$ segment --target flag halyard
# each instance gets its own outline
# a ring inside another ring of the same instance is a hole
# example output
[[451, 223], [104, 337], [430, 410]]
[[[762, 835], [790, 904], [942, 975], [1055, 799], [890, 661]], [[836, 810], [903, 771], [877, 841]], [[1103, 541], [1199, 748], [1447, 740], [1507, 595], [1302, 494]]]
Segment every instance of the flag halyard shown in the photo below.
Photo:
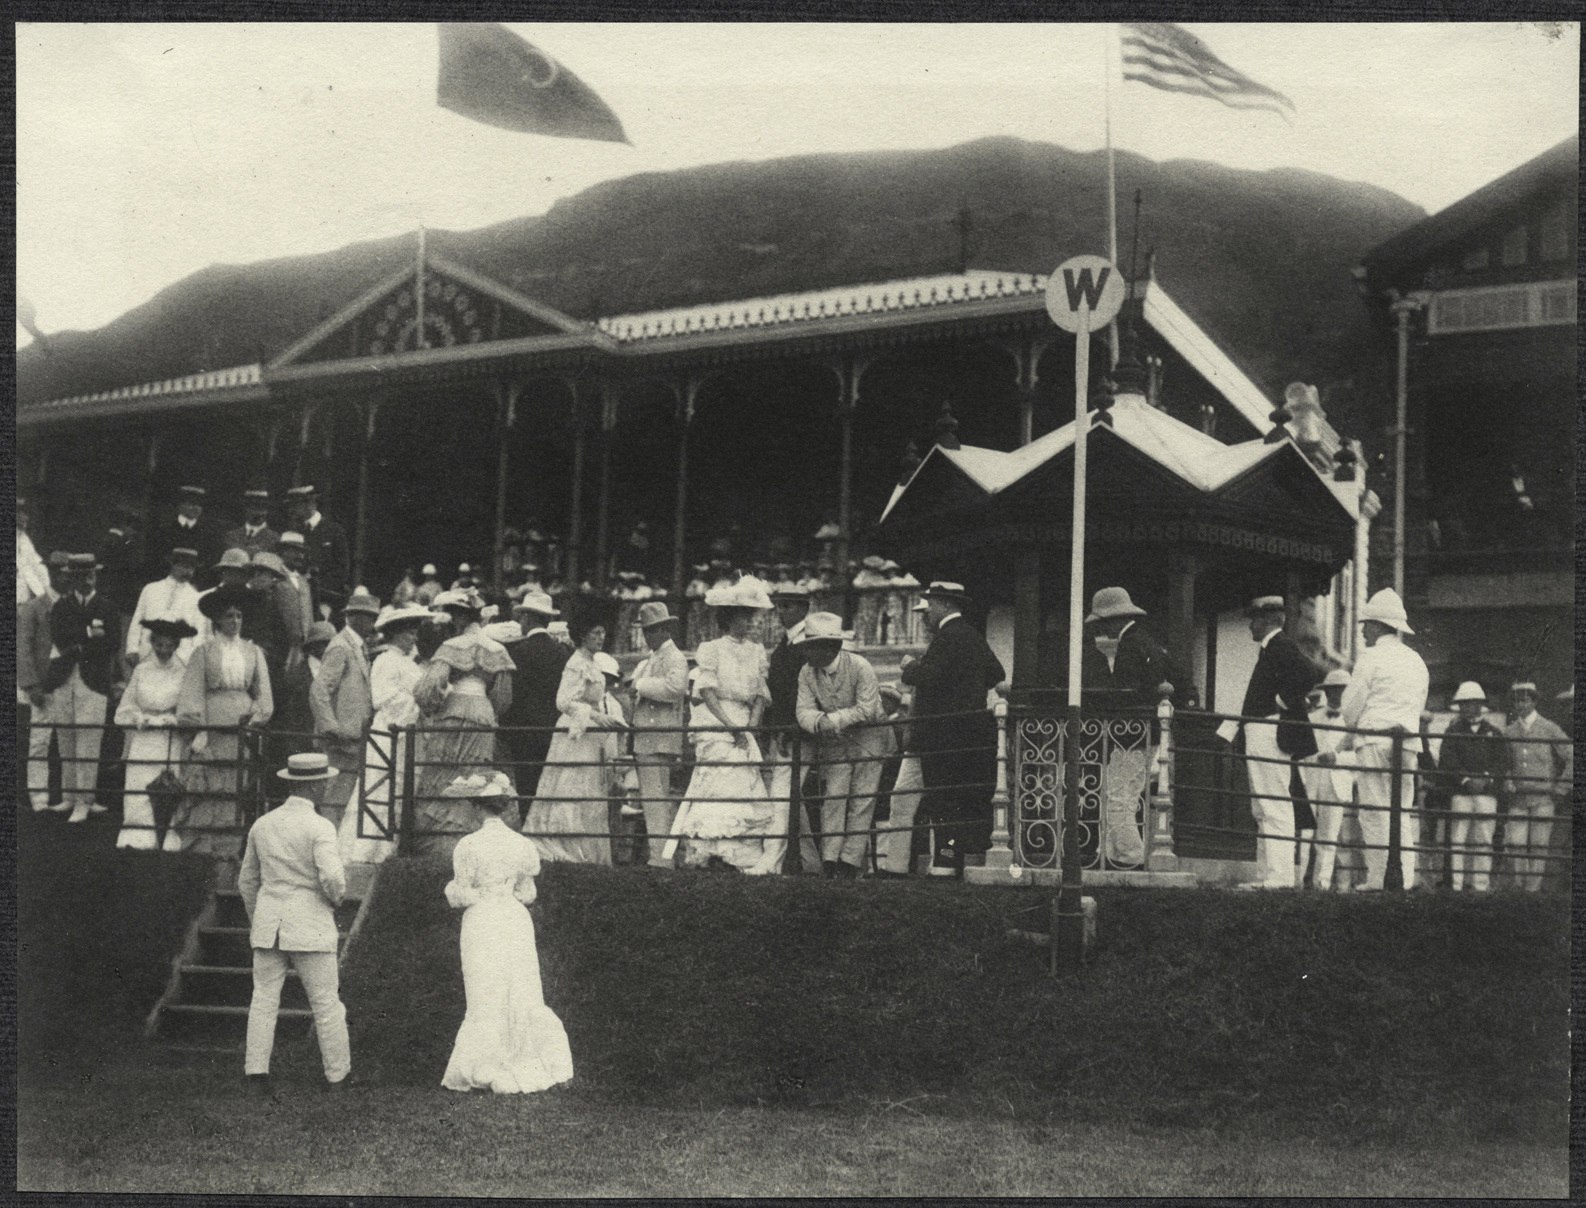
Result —
[[1158, 89], [1207, 97], [1233, 108], [1268, 110], [1290, 120], [1296, 108], [1283, 93], [1261, 84], [1224, 63], [1199, 38], [1171, 22], [1123, 23], [1120, 34], [1123, 79], [1144, 83]]
[[603, 141], [629, 142], [619, 119], [593, 90], [542, 50], [497, 23], [439, 23], [439, 62], [437, 99], [440, 106], [481, 123], [518, 132]]

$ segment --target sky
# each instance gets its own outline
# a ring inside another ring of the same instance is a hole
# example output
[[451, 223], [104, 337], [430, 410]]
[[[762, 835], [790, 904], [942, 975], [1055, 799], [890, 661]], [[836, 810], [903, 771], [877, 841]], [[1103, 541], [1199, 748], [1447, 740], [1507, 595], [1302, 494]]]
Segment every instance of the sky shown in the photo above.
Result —
[[[1001, 134], [1088, 150], [1103, 146], [1108, 27], [1077, 24], [510, 24], [592, 87], [621, 118], [633, 146], [512, 133], [473, 122], [436, 105], [437, 38], [434, 24], [26, 24], [17, 26], [17, 287], [45, 332], [99, 327], [201, 267], [311, 253], [427, 227], [462, 230], [539, 212], [601, 180], [703, 164], [813, 153], [944, 147]], [[1300, 168], [1382, 186], [1434, 212], [1578, 131], [1578, 23], [1300, 24], [1185, 24], [1228, 64], [1294, 100], [1294, 121], [1162, 91], [1111, 77], [1113, 145], [1154, 159], [1199, 158], [1245, 169]]]

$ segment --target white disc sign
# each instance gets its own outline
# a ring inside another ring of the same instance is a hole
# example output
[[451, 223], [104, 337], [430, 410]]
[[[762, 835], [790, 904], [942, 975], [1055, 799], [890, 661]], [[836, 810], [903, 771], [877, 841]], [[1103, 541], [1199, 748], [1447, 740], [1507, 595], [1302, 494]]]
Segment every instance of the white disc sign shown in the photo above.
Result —
[[1053, 322], [1064, 331], [1078, 333], [1081, 314], [1088, 312], [1087, 330], [1094, 332], [1104, 327], [1117, 316], [1125, 297], [1125, 283], [1115, 266], [1104, 257], [1080, 254], [1065, 261], [1050, 275], [1046, 290], [1046, 309]]

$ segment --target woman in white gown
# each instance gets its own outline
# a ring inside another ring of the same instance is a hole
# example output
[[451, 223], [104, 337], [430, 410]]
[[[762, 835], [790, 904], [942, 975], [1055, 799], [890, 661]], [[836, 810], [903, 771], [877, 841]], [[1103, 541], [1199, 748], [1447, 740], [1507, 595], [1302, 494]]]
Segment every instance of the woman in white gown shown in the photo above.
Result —
[[[114, 721], [127, 732], [123, 825], [117, 839], [117, 847], [152, 850], [157, 847], [156, 821], [146, 787], [168, 767], [179, 772], [186, 752], [186, 740], [177, 729], [177, 707], [187, 663], [177, 652], [180, 641], [196, 636], [197, 630], [183, 619], [146, 619], [140, 624], [150, 631], [152, 655], [137, 663], [117, 706]], [[172, 852], [181, 848], [180, 837], [168, 829], [162, 846]]]
[[415, 657], [419, 626], [434, 615], [426, 608], [412, 605], [384, 610], [374, 625], [385, 645], [370, 667], [371, 704], [375, 711], [366, 757], [361, 811], [374, 817], [363, 822], [364, 836], [359, 834], [360, 807], [352, 802], [344, 812], [340, 824], [339, 843], [343, 862], [380, 863], [393, 852], [395, 841], [381, 836], [379, 824], [394, 836], [398, 820], [393, 814], [393, 803], [401, 799], [405, 749], [412, 740], [410, 734], [393, 741], [389, 736], [393, 726], [412, 727], [420, 718], [414, 694], [423, 672]]
[[697, 762], [674, 828], [682, 837], [684, 866], [706, 866], [718, 862], [754, 875], [778, 872], [785, 852], [785, 840], [765, 838], [781, 829], [762, 775], [762, 756], [754, 733], [769, 700], [767, 651], [754, 635], [758, 614], [772, 609], [768, 593], [758, 580], [747, 576], [731, 587], [711, 589], [705, 598], [725, 636], [701, 644], [696, 651], [697, 677], [694, 691], [700, 701], [692, 710], [690, 724]]
[[544, 1002], [533, 922], [526, 907], [535, 900], [540, 861], [533, 842], [508, 828], [501, 811], [512, 802], [512, 787], [504, 772], [460, 777], [445, 790], [447, 797], [471, 799], [484, 819], [479, 829], [459, 840], [453, 852], [454, 879], [444, 888], [449, 905], [464, 910], [459, 949], [468, 1006], [442, 1081], [443, 1088], [456, 1091], [489, 1090], [496, 1093], [535, 1093], [572, 1079], [573, 1067], [567, 1036], [560, 1019]]

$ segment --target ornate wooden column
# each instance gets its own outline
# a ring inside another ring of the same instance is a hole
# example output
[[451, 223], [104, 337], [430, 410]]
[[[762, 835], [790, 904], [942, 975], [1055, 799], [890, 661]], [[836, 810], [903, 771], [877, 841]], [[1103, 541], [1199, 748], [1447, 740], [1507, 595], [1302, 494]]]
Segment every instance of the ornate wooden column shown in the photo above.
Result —
[[303, 485], [304, 459], [309, 441], [310, 433], [316, 407], [313, 401], [303, 403], [302, 408], [297, 446], [294, 459], [292, 486]]
[[1054, 338], [1048, 331], [1024, 338], [1006, 341], [999, 345], [1013, 357], [1015, 365], [1015, 382], [1019, 395], [1020, 431], [1020, 445], [1028, 445], [1033, 439], [1033, 405], [1035, 391], [1039, 380], [1038, 369], [1040, 358]]
[[846, 577], [851, 544], [851, 501], [853, 413], [857, 405], [862, 377], [874, 358], [858, 353], [851, 353], [840, 357], [830, 365], [838, 380], [838, 410], [840, 426], [840, 447], [838, 515], [839, 537], [836, 550], [837, 574]]
[[495, 385], [497, 407], [496, 428], [497, 455], [495, 509], [493, 544], [493, 580], [499, 590], [504, 587], [505, 528], [507, 481], [509, 462], [508, 442], [515, 423], [516, 404], [521, 390], [521, 383], [515, 381], [503, 383], [498, 381]]
[[[161, 433], [156, 427], [149, 435], [146, 461], [144, 503], [144, 526], [146, 542], [151, 541], [157, 527], [155, 511], [157, 503], [156, 494], [156, 473], [162, 444]], [[147, 549], [146, 560], [151, 562], [169, 552]], [[41, 453], [39, 461], [39, 482], [42, 487], [43, 458]]]
[[[1168, 552], [1168, 594], [1165, 641], [1174, 662], [1186, 675], [1193, 675], [1194, 632], [1195, 626], [1195, 582], [1202, 565], [1199, 556], [1191, 551], [1174, 548]], [[1175, 689], [1183, 690], [1188, 684], [1175, 684]]]
[[611, 449], [616, 422], [619, 393], [617, 386], [608, 382], [602, 382], [597, 386], [600, 402], [600, 425], [599, 444], [600, 474], [596, 532], [594, 585], [598, 591], [606, 588], [609, 557], [609, 526], [611, 459]]
[[684, 595], [688, 580], [686, 558], [688, 466], [689, 431], [695, 412], [698, 393], [705, 379], [702, 375], [690, 373], [682, 382], [670, 382], [675, 404], [675, 415], [678, 437], [671, 584], [671, 595], [676, 613], [683, 615], [686, 609]]
[[354, 585], [362, 583], [367, 549], [367, 535], [369, 452], [373, 438], [380, 399], [376, 396], [365, 403], [353, 405], [363, 421], [363, 435], [359, 447], [358, 471], [354, 535], [351, 571]]

